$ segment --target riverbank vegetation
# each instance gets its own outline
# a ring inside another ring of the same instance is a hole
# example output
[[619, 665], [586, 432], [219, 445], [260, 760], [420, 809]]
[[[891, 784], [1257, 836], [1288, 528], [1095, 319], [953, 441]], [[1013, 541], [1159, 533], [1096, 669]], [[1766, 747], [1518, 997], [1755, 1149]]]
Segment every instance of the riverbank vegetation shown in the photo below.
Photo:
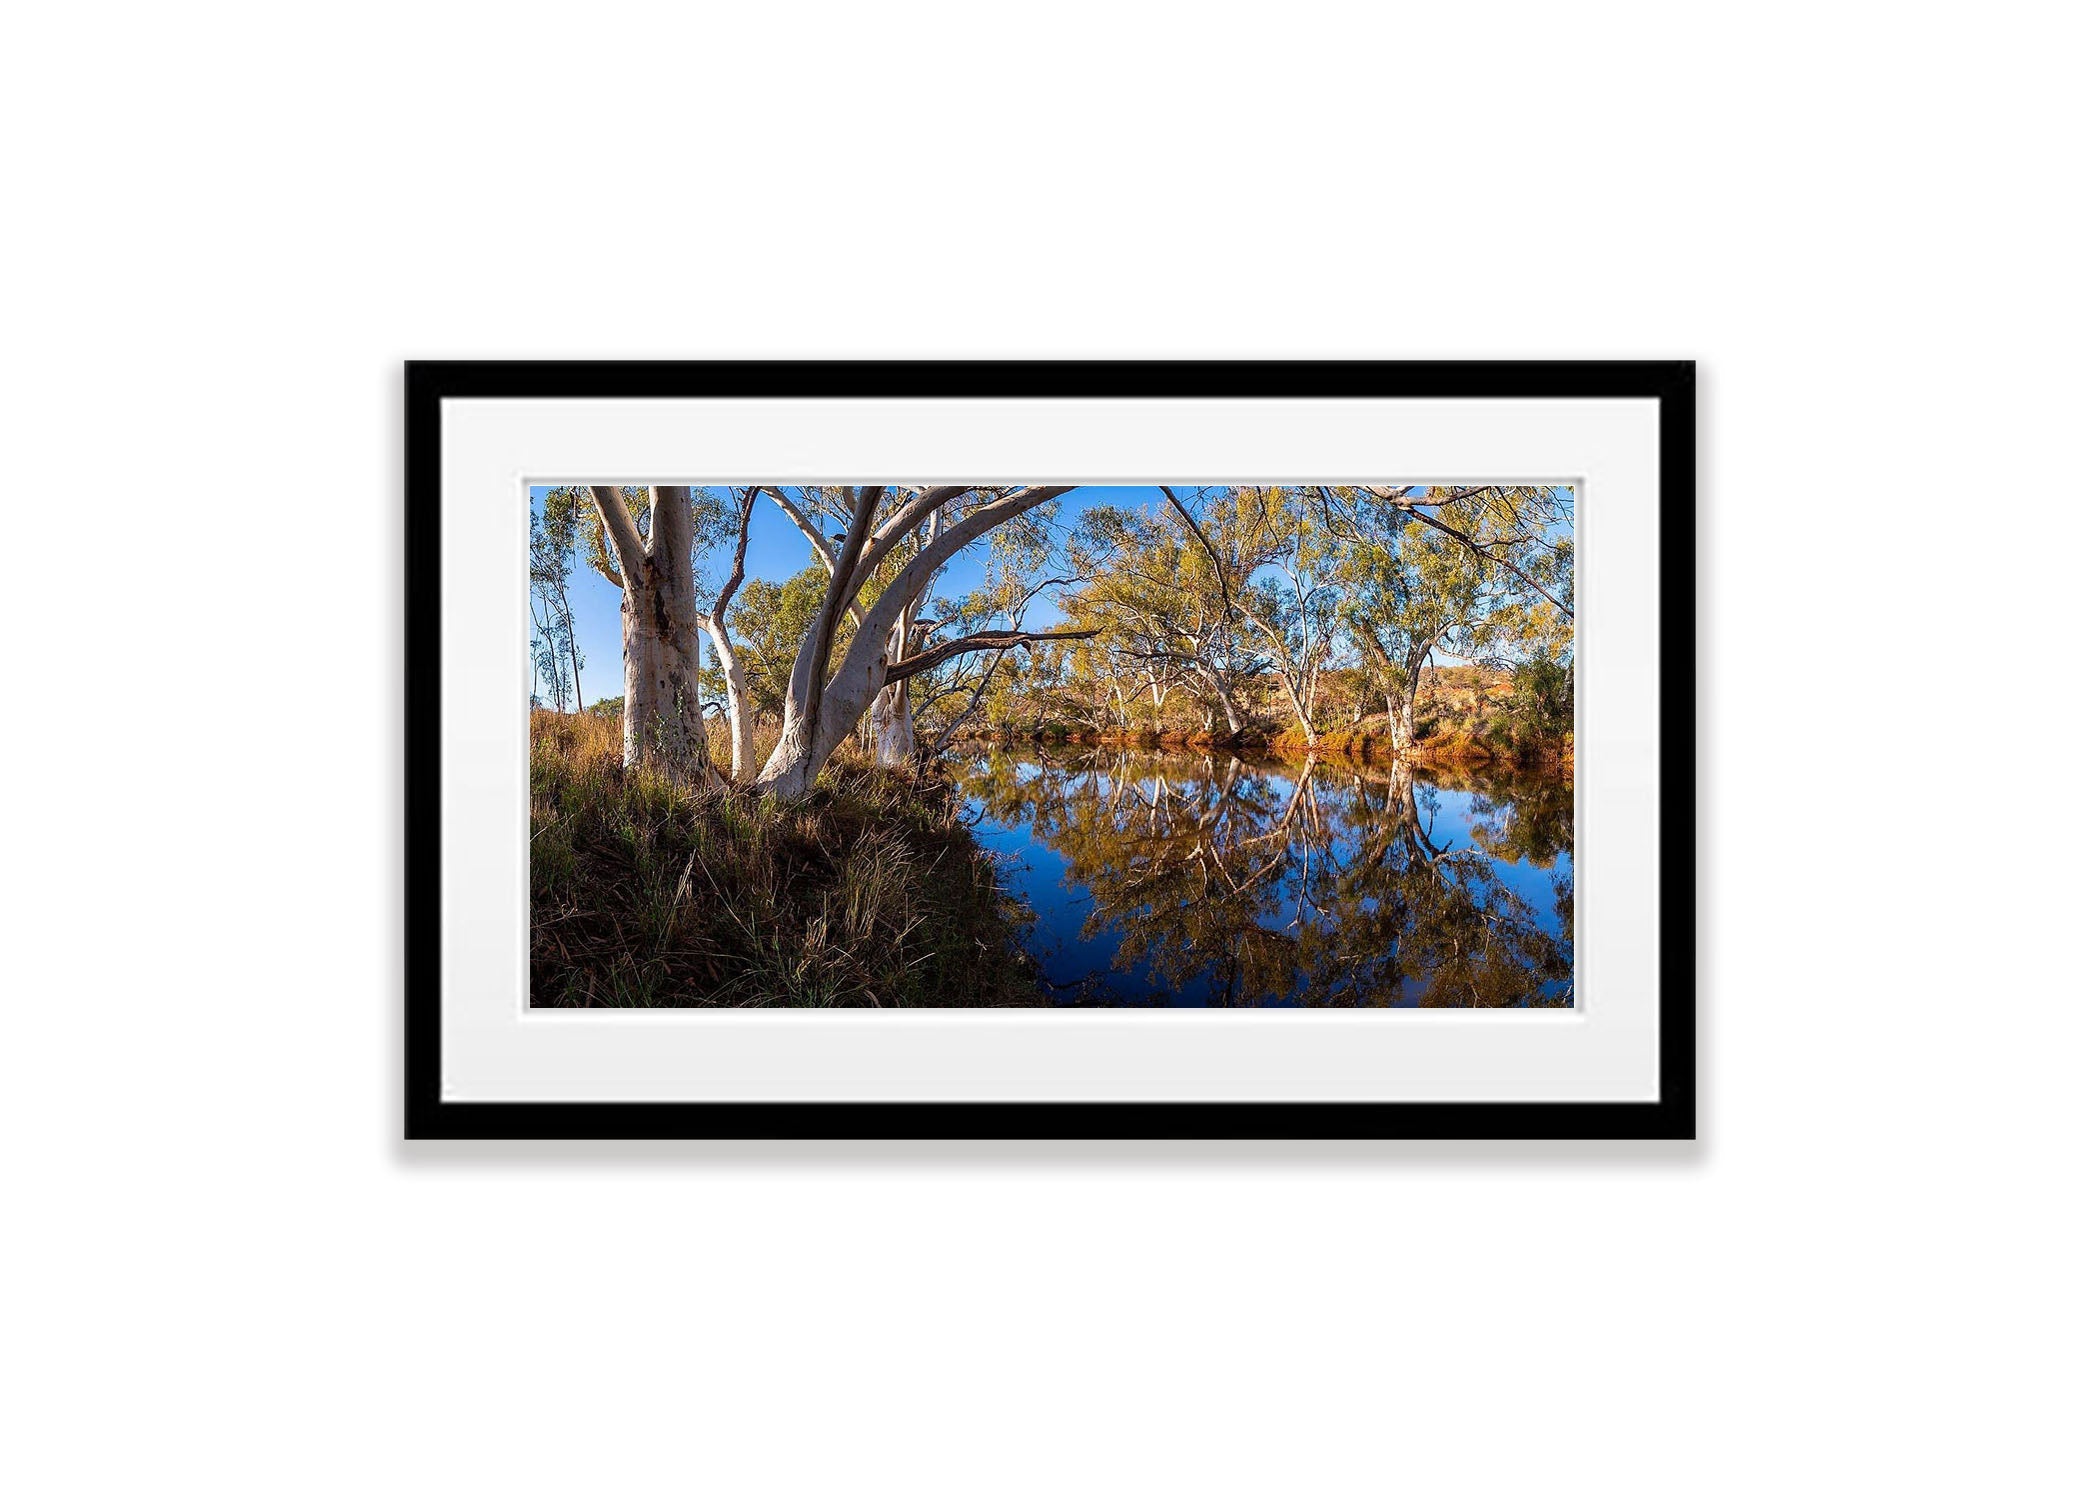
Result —
[[[1505, 766], [1570, 773], [1574, 701], [1572, 493], [1565, 488], [1493, 486], [1229, 486], [1078, 490], [1070, 486], [650, 487], [587, 485], [535, 493], [531, 557], [533, 992], [535, 1005], [1019, 1004], [1042, 998], [1010, 941], [1016, 911], [965, 819], [952, 768], [959, 747], [987, 742], [1192, 747], [1370, 766]], [[622, 692], [588, 705], [576, 589], [593, 574], [618, 598]], [[804, 563], [786, 570], [751, 565], [753, 517], [773, 506], [807, 545]], [[1479, 994], [1522, 991], [1516, 970]]]
[[856, 751], [837, 756], [808, 796], [794, 803], [745, 797], [667, 776], [657, 766], [623, 766], [619, 723], [602, 715], [534, 712], [531, 737], [531, 979], [533, 1004], [545, 1006], [975, 1006], [1040, 1004], [1041, 995], [1009, 941], [1017, 909], [999, 889], [993, 864], [959, 824], [943, 789], [867, 763]]
[[1216, 745], [1386, 760], [1560, 762], [1570, 757], [1573, 714], [1571, 497], [1559, 490], [1464, 489], [1412, 492], [1314, 487], [1171, 491], [1151, 510], [1090, 509], [1068, 542], [1061, 571], [1079, 579], [1060, 599], [1065, 620], [1093, 627], [1091, 634], [997, 660], [985, 669], [985, 695], [962, 729], [981, 739]]
[[1249, 692], [1249, 724], [1230, 734], [1176, 704], [1134, 726], [1088, 715], [1078, 706], [1043, 700], [1001, 698], [963, 727], [957, 741], [996, 744], [1064, 744], [1162, 748], [1219, 748], [1261, 752], [1280, 757], [1334, 756], [1373, 766], [1399, 761], [1442, 766], [1489, 764], [1573, 772], [1572, 706], [1568, 699], [1566, 669], [1549, 662], [1513, 670], [1467, 663], [1425, 670], [1415, 693], [1413, 724], [1401, 728], [1378, 705], [1374, 678], [1357, 668], [1336, 669], [1311, 705], [1317, 727], [1309, 740], [1302, 725], [1280, 721], [1280, 704], [1258, 684]]

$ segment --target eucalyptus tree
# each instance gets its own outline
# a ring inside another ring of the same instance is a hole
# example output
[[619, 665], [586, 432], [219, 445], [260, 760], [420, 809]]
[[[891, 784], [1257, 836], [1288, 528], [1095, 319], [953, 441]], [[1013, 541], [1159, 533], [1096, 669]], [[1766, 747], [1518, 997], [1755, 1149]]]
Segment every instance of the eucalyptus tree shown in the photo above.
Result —
[[[978, 631], [914, 648], [908, 638], [900, 655], [895, 627], [923, 603], [927, 589], [949, 561], [971, 543], [1067, 492], [1071, 486], [869, 486], [835, 502], [844, 530], [828, 534], [784, 491], [768, 490], [816, 546], [829, 572], [824, 598], [799, 648], [786, 693], [781, 737], [756, 780], [759, 792], [791, 798], [804, 796], [833, 751], [848, 737], [882, 692], [958, 656], [1035, 641], [1073, 638], [1082, 631]], [[908, 542], [915, 542], [902, 566], [885, 572], [884, 564]]]
[[1468, 624], [1478, 610], [1483, 593], [1481, 561], [1463, 549], [1431, 540], [1390, 512], [1374, 509], [1351, 530], [1344, 573], [1349, 596], [1343, 610], [1346, 626], [1372, 688], [1383, 698], [1393, 754], [1403, 757], [1415, 738], [1416, 710], [1423, 673], [1434, 649]]
[[[876, 695], [869, 714], [871, 748], [878, 764], [903, 769], [914, 762], [917, 746], [909, 680], [886, 681]], [[936, 575], [929, 576], [891, 623], [883, 657], [886, 663], [901, 662], [933, 627], [922, 615]], [[910, 548], [913, 552], [938, 540], [948, 512], [944, 509], [935, 511], [923, 524], [923, 537], [915, 537]]]
[[[937, 755], [975, 717], [1000, 675], [1006, 652], [989, 651], [979, 656], [955, 656], [910, 680], [911, 708], [915, 727], [925, 726], [925, 752]], [[957, 601], [945, 601], [947, 616], [964, 634], [990, 624], [996, 616], [988, 609], [980, 591]]]
[[[1550, 611], [1573, 623], [1573, 492], [1559, 486], [1360, 486], [1360, 494], [1389, 507], [1401, 525], [1418, 525], [1460, 547], [1479, 560], [1484, 574], [1506, 590], [1524, 589]], [[1349, 492], [1322, 489], [1324, 497]]]
[[684, 486], [619, 487], [593, 485], [588, 491], [597, 525], [587, 532], [587, 555], [593, 568], [622, 591], [621, 618], [624, 675], [623, 762], [631, 767], [650, 760], [680, 779], [703, 778], [711, 771], [698, 691], [699, 633], [693, 562], [695, 519], [691, 488]]
[[[725, 623], [745, 680], [744, 705], [754, 722], [766, 715], [778, 716], [784, 707], [788, 681], [802, 639], [821, 603], [829, 573], [814, 561], [808, 568], [783, 580], [751, 579], [744, 584], [726, 613]], [[702, 671], [703, 691], [727, 704], [726, 683], [718, 652], [716, 661]]]
[[[1068, 542], [1068, 561], [1061, 573], [1049, 574], [1054, 506], [1044, 506], [999, 528], [991, 536], [982, 584], [961, 598], [935, 600], [929, 617], [917, 619], [922, 643], [937, 645], [960, 636], [980, 634], [1002, 622], [1013, 643], [950, 659], [888, 692], [910, 690], [903, 711], [915, 718], [956, 697], [965, 698], [959, 708], [948, 711], [945, 725], [931, 734], [926, 747], [932, 753], [944, 747], [985, 701], [988, 690], [1003, 682], [1011, 693], [1040, 685], [1039, 660], [1061, 666], [1061, 640], [1051, 639], [1040, 656], [1033, 650], [1038, 641], [1023, 628], [1030, 606], [1048, 591], [1068, 587], [1093, 570], [1084, 548], [1076, 538]], [[1070, 628], [1061, 639], [1078, 650], [1102, 627], [1074, 613], [1068, 602], [1063, 612]], [[1022, 654], [1018, 664], [1012, 654], [1017, 648]]]
[[[696, 598], [695, 553], [718, 528], [700, 524], [690, 486], [588, 486], [593, 525], [583, 531], [585, 553], [595, 571], [620, 588], [624, 667], [623, 758], [631, 766], [651, 759], [689, 780], [711, 776], [699, 692], [702, 618], [716, 652], [731, 730], [733, 779], [749, 778], [760, 793], [792, 798], [805, 795], [832, 752], [852, 733], [882, 692], [956, 657], [1041, 640], [1068, 639], [1091, 631], [986, 630], [921, 645], [911, 624], [940, 570], [966, 546], [1063, 494], [1070, 486], [972, 486], [752, 487], [715, 512], [737, 547], [726, 581], [703, 618]], [[822, 595], [801, 634], [781, 695], [782, 734], [763, 766], [749, 772], [756, 698], [733, 628], [735, 597], [741, 585], [752, 503], [760, 493], [776, 504], [808, 539], [823, 573]]]
[[1142, 592], [1131, 590], [1125, 582], [1100, 581], [1117, 570], [1117, 560], [1111, 559], [1081, 571], [1081, 586], [1066, 593], [1061, 601], [1064, 616], [1070, 623], [1095, 627], [1098, 637], [1075, 652], [1073, 666], [1084, 682], [1105, 685], [1112, 701], [1113, 726], [1127, 730], [1139, 725], [1156, 735], [1165, 729], [1165, 710], [1170, 695], [1177, 690], [1195, 691], [1186, 686], [1193, 673], [1174, 659], [1175, 636], [1159, 615], [1136, 603]]
[[[549, 493], [548, 510], [567, 503], [580, 518], [574, 534], [592, 570], [621, 590], [623, 677], [623, 760], [629, 767], [653, 759], [682, 779], [721, 779], [709, 759], [699, 687], [718, 688], [732, 748], [728, 780], [745, 783], [756, 776], [755, 719], [767, 685], [753, 682], [735, 638], [739, 619], [780, 613], [782, 587], [759, 583], [760, 604], [749, 611], [736, 602], [743, 588], [752, 510], [761, 488], [754, 486], [723, 493], [662, 485], [569, 487]], [[708, 609], [699, 609], [698, 568], [705, 556], [725, 541], [733, 544], [722, 584], [709, 589]], [[699, 640], [703, 628], [714, 651], [712, 664], [702, 664]], [[786, 688], [782, 681], [773, 702], [777, 708]]]
[[531, 612], [534, 628], [528, 652], [534, 675], [533, 705], [538, 708], [542, 701], [538, 688], [542, 679], [546, 682], [552, 708], [557, 712], [567, 713], [570, 702], [571, 679], [560, 618], [549, 614], [543, 599], [536, 590], [531, 599]]
[[[764, 492], [808, 540], [819, 580], [802, 616], [804, 624], [782, 678], [777, 704], [784, 713], [787, 697], [787, 680], [792, 678], [807, 629], [826, 605], [859, 498], [859, 490], [844, 486], [766, 486]], [[909, 699], [901, 683], [892, 691], [888, 684], [879, 692], [864, 723], [884, 763], [897, 765], [909, 762], [912, 743]], [[847, 590], [843, 602], [844, 619], [857, 632], [866, 620], [866, 606], [928, 536], [916, 532], [902, 538], [867, 579], [841, 584]], [[920, 600], [911, 601], [892, 624], [884, 653], [885, 661], [901, 660], [916, 637]], [[843, 636], [835, 636], [828, 654], [816, 664], [819, 677], [827, 675], [835, 668]], [[938, 508], [925, 524], [929, 532], [942, 526], [946, 513]]]
[[1219, 523], [1217, 539], [1207, 536], [1204, 523], [1220, 519], [1212, 513], [1228, 501], [1217, 495], [1198, 500], [1199, 520], [1169, 491], [1168, 500], [1186, 524], [1166, 521], [1161, 515], [1099, 507], [1085, 513], [1082, 532], [1106, 562], [1101, 571], [1067, 599], [1066, 612], [1114, 621], [1110, 641], [1123, 660], [1151, 673], [1156, 710], [1168, 683], [1186, 687], [1213, 717], [1222, 715], [1229, 735], [1238, 736], [1249, 724], [1246, 691], [1274, 662], [1240, 627], [1237, 599], [1259, 559], [1243, 552], [1244, 529]]
[[1332, 533], [1318, 525], [1305, 506], [1303, 490], [1274, 487], [1237, 487], [1220, 497], [1197, 496], [1202, 515], [1192, 513], [1171, 488], [1160, 489], [1207, 556], [1228, 617], [1239, 620], [1267, 645], [1278, 677], [1309, 748], [1317, 741], [1316, 711], [1320, 675], [1330, 660], [1340, 622], [1341, 590], [1336, 586], [1346, 553]]
[[[878, 764], [896, 769], [913, 765], [919, 748], [914, 701], [914, 685], [924, 683], [925, 673], [915, 678], [887, 682], [877, 695], [869, 716], [870, 747]], [[936, 567], [891, 624], [884, 661], [899, 663], [916, 649], [950, 631], [961, 617], [952, 607], [928, 616], [929, 598], [941, 571]], [[946, 507], [934, 511], [919, 532], [898, 548], [863, 589], [864, 596], [885, 583], [919, 551], [938, 542], [952, 513]], [[993, 533], [990, 545], [995, 557], [1014, 555], [1022, 537], [1038, 530], [1043, 510], [1018, 517]], [[965, 656], [954, 656], [928, 670], [947, 676], [964, 669]], [[987, 680], [996, 669], [1005, 651], [996, 650], [984, 672]], [[1018, 617], [1010, 623], [1018, 631]]]
[[1344, 622], [1371, 679], [1385, 700], [1394, 753], [1402, 756], [1412, 742], [1422, 674], [1435, 649], [1448, 642], [1473, 655], [1488, 654], [1501, 642], [1525, 642], [1563, 652], [1572, 632], [1572, 496], [1564, 489], [1548, 487], [1314, 486], [1306, 495], [1307, 510], [1343, 546]]
[[[530, 523], [528, 580], [545, 645], [546, 662], [540, 665], [560, 708], [571, 699], [581, 707], [582, 693], [580, 676], [582, 654], [576, 643], [573, 614], [567, 593], [581, 517], [572, 492], [558, 489], [547, 494]], [[566, 685], [559, 681], [566, 674]]]
[[754, 486], [740, 489], [731, 503], [711, 507], [706, 514], [708, 524], [694, 526], [694, 549], [705, 549], [718, 532], [733, 536], [734, 543], [727, 574], [701, 621], [709, 637], [723, 689], [723, 706], [731, 740], [731, 782], [746, 783], [756, 775], [755, 714], [743, 662], [730, 633], [728, 619], [732, 604], [744, 582], [752, 511], [760, 489]]

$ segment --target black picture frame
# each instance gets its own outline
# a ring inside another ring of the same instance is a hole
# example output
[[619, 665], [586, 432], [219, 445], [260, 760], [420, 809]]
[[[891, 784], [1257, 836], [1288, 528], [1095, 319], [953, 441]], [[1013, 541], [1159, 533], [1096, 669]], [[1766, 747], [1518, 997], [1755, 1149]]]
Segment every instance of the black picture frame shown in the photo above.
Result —
[[[1590, 1139], [1695, 1138], [1695, 454], [1693, 362], [556, 362], [410, 361], [405, 368], [405, 815], [405, 1135], [410, 1139]], [[446, 398], [985, 398], [1654, 398], [1659, 402], [1661, 683], [1659, 1097], [1651, 1102], [713, 1102], [449, 1102], [441, 1098], [440, 729], [440, 405]]]

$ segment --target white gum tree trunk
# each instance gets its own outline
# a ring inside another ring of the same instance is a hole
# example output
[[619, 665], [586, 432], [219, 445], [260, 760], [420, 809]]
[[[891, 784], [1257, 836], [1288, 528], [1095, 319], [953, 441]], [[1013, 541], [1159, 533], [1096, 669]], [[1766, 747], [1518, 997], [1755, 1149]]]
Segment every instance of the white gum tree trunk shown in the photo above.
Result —
[[[875, 759], [879, 765], [903, 770], [914, 765], [918, 744], [908, 682], [900, 680], [883, 688], [878, 694], [872, 712], [872, 737]], [[886, 660], [893, 665], [905, 659], [916, 637], [915, 621], [925, 607], [926, 600], [939, 571], [938, 567], [925, 581], [892, 626]], [[937, 543], [944, 529], [947, 511], [937, 508], [926, 522], [926, 547]]]
[[620, 569], [624, 678], [623, 763], [631, 768], [647, 762], [658, 764], [680, 779], [703, 779], [708, 771], [708, 753], [698, 695], [698, 623], [691, 555], [694, 533], [690, 488], [658, 486], [651, 490], [650, 535], [645, 543], [618, 487], [592, 486], [591, 495]]
[[1317, 733], [1311, 714], [1309, 701], [1303, 697], [1286, 669], [1282, 674], [1287, 698], [1298, 721], [1307, 746], [1307, 755], [1316, 755], [1319, 749]]
[[727, 629], [727, 610], [744, 581], [751, 513], [759, 490], [749, 487], [741, 495], [738, 536], [731, 571], [711, 610], [701, 620], [722, 670], [725, 684], [725, 708], [731, 740], [731, 782], [739, 784], [751, 781], [757, 774], [754, 711], [743, 665]]
[[1229, 676], [1210, 664], [1198, 662], [1199, 668], [1212, 689], [1217, 704], [1205, 706], [1206, 732], [1213, 732], [1218, 712], [1221, 708], [1229, 735], [1236, 736], [1241, 733], [1244, 725]]
[[1417, 701], [1424, 668], [1430, 656], [1436, 636], [1431, 636], [1417, 643], [1411, 651], [1406, 666], [1405, 678], [1399, 697], [1399, 718], [1394, 733], [1396, 756], [1404, 751], [1411, 756], [1413, 752]]
[[[876, 764], [890, 768], [909, 768], [913, 763], [916, 750], [916, 737], [907, 681], [899, 681], [886, 686], [877, 693], [871, 715], [872, 747]], [[886, 661], [892, 664], [904, 660], [911, 622], [901, 612], [891, 631]]]
[[913, 764], [916, 751], [916, 736], [906, 683], [899, 682], [883, 689], [878, 695], [873, 714], [873, 750], [877, 764], [890, 768], [905, 769]]
[[[840, 547], [825, 601], [804, 640], [790, 678], [781, 738], [758, 777], [759, 792], [790, 799], [806, 796], [830, 754], [854, 731], [884, 689], [957, 654], [1016, 643], [1023, 632], [986, 633], [953, 641], [902, 662], [889, 659], [892, 630], [954, 554], [1001, 523], [1065, 493], [1069, 486], [1033, 486], [993, 501], [956, 520], [919, 551], [864, 612], [837, 670], [826, 680], [823, 672], [848, 604], [901, 534], [886, 527], [877, 532], [872, 518], [882, 495], [879, 486], [862, 491]], [[904, 530], [932, 517], [940, 506], [964, 491], [946, 489], [906, 507]]]
[[724, 673], [727, 722], [731, 733], [731, 781], [740, 784], [753, 780], [758, 768], [755, 747], [754, 711], [743, 666], [719, 615], [710, 615], [703, 622]]

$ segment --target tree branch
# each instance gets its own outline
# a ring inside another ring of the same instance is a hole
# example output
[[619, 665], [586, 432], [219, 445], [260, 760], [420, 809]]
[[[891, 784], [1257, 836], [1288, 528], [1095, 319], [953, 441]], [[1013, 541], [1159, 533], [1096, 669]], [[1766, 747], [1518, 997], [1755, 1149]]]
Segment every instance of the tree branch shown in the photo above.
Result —
[[752, 512], [758, 490], [754, 488], [746, 488], [741, 499], [738, 537], [731, 572], [711, 612], [711, 619], [718, 625], [723, 624], [728, 606], [744, 580], [746, 556]]
[[1003, 650], [1030, 642], [1091, 638], [1101, 633], [1098, 628], [1040, 632], [1014, 631], [986, 631], [956, 638], [902, 659], [887, 668], [885, 686], [903, 681], [956, 656], [979, 650]]
[[1159, 487], [1208, 555], [1219, 583], [1227, 621], [1235, 616], [1259, 629], [1269, 640], [1278, 652], [1289, 657], [1283, 637], [1269, 622], [1234, 601], [1227, 582], [1227, 575], [1221, 557], [1208, 538], [1169, 487], [1163, 485]]
[[948, 486], [931, 488], [908, 501], [876, 531], [855, 567], [853, 582], [855, 596], [883, 560], [922, 521], [950, 501], [970, 493], [972, 486]]
[[1414, 486], [1389, 487], [1381, 486], [1363, 486], [1365, 490], [1378, 498], [1411, 506], [1438, 507], [1458, 502], [1488, 491], [1491, 487], [1482, 485], [1460, 490], [1438, 499], [1409, 496], [1404, 492]]
[[613, 547], [618, 566], [624, 578], [640, 580], [645, 570], [645, 546], [619, 486], [589, 486], [595, 510]]
[[826, 537], [805, 512], [778, 486], [762, 486], [762, 492], [772, 499], [806, 537], [825, 562], [828, 571], [836, 571], [837, 560]]
[[996, 673], [1000, 658], [996, 655], [979, 680], [974, 691], [961, 711], [951, 719], [949, 723], [933, 741], [928, 750], [928, 755], [935, 755], [945, 748], [961, 725], [974, 713]]
[[[825, 536], [806, 513], [777, 486], [761, 486], [760, 490], [775, 501], [778, 506], [807, 538], [823, 561], [828, 574], [836, 573], [838, 563]], [[846, 608], [848, 616], [857, 626], [864, 623], [865, 611], [855, 598], [849, 598]]]
[[1220, 586], [1221, 596], [1229, 617], [1235, 609], [1225, 569], [1220, 556], [1208, 538], [1169, 487], [1163, 485], [1159, 487], [1209, 557]]
[[[1031, 486], [984, 505], [953, 523], [938, 539], [916, 553], [867, 610], [866, 617], [831, 680], [838, 684], [857, 684], [836, 717], [824, 725], [820, 737], [827, 746], [838, 743], [868, 705], [858, 696], [864, 687], [869, 697], [885, 682], [884, 652], [890, 627], [906, 604], [918, 598], [931, 580], [958, 551], [1003, 522], [1069, 491], [1074, 486]], [[791, 707], [799, 684], [791, 683]], [[804, 701], [815, 703], [818, 695], [812, 692]]]
[[[1569, 620], [1573, 619], [1572, 609], [1511, 561], [1490, 551], [1472, 537], [1416, 507], [1423, 504], [1446, 504], [1465, 496], [1459, 495], [1433, 502], [1410, 500], [1401, 492], [1388, 488], [1366, 487], [1368, 493], [1399, 505], [1403, 513], [1453, 538], [1479, 558], [1509, 571]], [[1476, 487], [1465, 495], [1481, 493], [1486, 487]]]
[[1509, 571], [1569, 620], [1573, 619], [1572, 609], [1540, 584], [1513, 562], [1486, 549], [1469, 537], [1432, 516], [1414, 510], [1412, 506], [1403, 506], [1404, 511], [1418, 520], [1454, 538], [1476, 555]]
[[861, 489], [839, 553], [840, 562], [832, 570], [826, 594], [804, 648], [809, 657], [805, 713], [814, 723], [827, 683], [825, 672], [839, 623], [854, 593], [849, 586], [850, 562], [864, 546], [884, 489], [880, 486], [866, 486]]

